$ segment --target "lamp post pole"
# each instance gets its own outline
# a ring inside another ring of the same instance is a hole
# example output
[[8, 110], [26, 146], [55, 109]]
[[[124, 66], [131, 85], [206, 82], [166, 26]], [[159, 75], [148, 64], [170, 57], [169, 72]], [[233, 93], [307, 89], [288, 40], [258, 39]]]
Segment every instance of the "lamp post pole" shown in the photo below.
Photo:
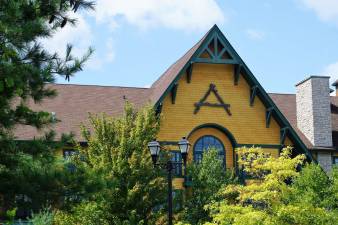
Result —
[[167, 171], [168, 189], [168, 225], [172, 225], [172, 175], [173, 165], [171, 161], [169, 160], [167, 163]]
[[[182, 162], [173, 162], [169, 159], [166, 164], [157, 163], [157, 161], [161, 147], [159, 143], [155, 140], [153, 141], [148, 143], [148, 147], [150, 151], [153, 163], [155, 168], [157, 167], [155, 166], [164, 166], [167, 171], [168, 191], [168, 225], [172, 225], [173, 209], [173, 205], [172, 200], [173, 202], [172, 193], [172, 172], [176, 165], [182, 165]], [[184, 181], [186, 181], [185, 176], [186, 178], [186, 161], [188, 152], [190, 147], [190, 143], [187, 141], [185, 137], [184, 137], [178, 143], [183, 161], [184, 171]]]

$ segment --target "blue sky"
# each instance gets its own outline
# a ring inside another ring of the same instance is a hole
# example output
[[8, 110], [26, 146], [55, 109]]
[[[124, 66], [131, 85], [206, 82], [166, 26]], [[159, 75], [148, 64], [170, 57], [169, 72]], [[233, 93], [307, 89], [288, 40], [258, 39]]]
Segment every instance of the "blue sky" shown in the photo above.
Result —
[[[68, 42], [75, 45], [74, 54], [79, 55], [83, 54], [88, 46], [94, 47], [96, 51], [84, 70], [71, 79], [70, 83], [83, 84], [92, 84], [114, 86], [125, 86], [148, 87], [174, 62], [190, 48], [211, 28], [213, 24], [217, 24], [236, 50], [268, 92], [293, 93], [295, 84], [310, 75], [330, 75], [333, 81], [338, 78], [338, 0], [285, 0], [281, 1], [267, 0], [226, 0], [222, 1], [210, 0], [97, 0], [96, 12], [78, 14], [78, 27], [66, 27], [51, 40], [44, 42], [50, 50], [61, 51]], [[58, 83], [67, 83], [63, 79], [59, 79]]]

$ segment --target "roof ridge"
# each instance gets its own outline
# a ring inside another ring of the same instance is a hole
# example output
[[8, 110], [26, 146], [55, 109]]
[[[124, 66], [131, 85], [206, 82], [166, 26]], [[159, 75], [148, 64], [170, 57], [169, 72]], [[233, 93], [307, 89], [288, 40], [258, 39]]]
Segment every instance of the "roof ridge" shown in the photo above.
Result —
[[279, 95], [297, 95], [294, 93], [283, 93], [271, 92], [267, 92], [270, 96], [270, 94]]
[[161, 75], [151, 86], [151, 88], [155, 87], [159, 80], [160, 81], [168, 71], [169, 70], [183, 58], [188, 54], [190, 53], [190, 51], [200, 44], [210, 32], [213, 28], [214, 30], [215, 25], [205, 34], [204, 34], [202, 38], [199, 38], [201, 39], [189, 49], [179, 58], [166, 69]]
[[138, 87], [124, 86], [117, 86], [111, 85], [113, 86], [107, 85], [103, 85], [87, 84], [72, 84], [56, 83], [47, 83], [47, 85], [64, 86], [82, 86], [97, 87], [114, 88], [122, 88], [139, 89], [143, 89], [147, 90], [151, 88], [142, 87]]

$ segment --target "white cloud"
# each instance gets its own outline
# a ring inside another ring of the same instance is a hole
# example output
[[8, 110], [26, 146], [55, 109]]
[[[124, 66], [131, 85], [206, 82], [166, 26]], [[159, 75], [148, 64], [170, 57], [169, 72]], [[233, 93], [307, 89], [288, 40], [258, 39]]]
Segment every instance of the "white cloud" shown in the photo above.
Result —
[[106, 42], [106, 47], [107, 51], [105, 59], [106, 62], [110, 62], [114, 61], [115, 57], [115, 54], [113, 44], [113, 40], [112, 38], [108, 38], [108, 40]]
[[248, 29], [247, 28], [246, 33], [250, 39], [257, 40], [263, 40], [265, 37], [265, 33], [261, 31], [254, 29]]
[[51, 52], [57, 52], [61, 56], [65, 56], [66, 45], [69, 43], [73, 45], [73, 54], [78, 57], [83, 55], [87, 51], [88, 47], [93, 43], [93, 37], [91, 29], [89, 25], [81, 14], [72, 14], [71, 17], [77, 19], [77, 22], [75, 26], [69, 25], [67, 24], [64, 28], [60, 29], [54, 34], [52, 38], [42, 39], [42, 44]]
[[332, 83], [338, 79], [338, 62], [336, 62], [331, 64], [330, 64], [324, 68], [323, 72], [322, 74], [326, 76], [330, 76], [331, 77], [330, 82], [331, 83]]
[[93, 14], [98, 22], [110, 24], [111, 29], [119, 26], [121, 18], [130, 24], [142, 29], [146, 29], [154, 27], [164, 27], [173, 29], [188, 30], [204, 30], [216, 23], [223, 23], [226, 19], [221, 9], [215, 0], [136, 0], [98, 0], [95, 13]]
[[[92, 46], [95, 40], [93, 29], [86, 20], [84, 15], [71, 13], [73, 14], [69, 15], [73, 18], [76, 18], [77, 22], [75, 26], [70, 25], [66, 25], [64, 28], [60, 29], [54, 34], [52, 38], [42, 39], [42, 43], [51, 53], [56, 52], [62, 57], [66, 56], [65, 55], [66, 46], [68, 43], [73, 45], [73, 49], [72, 54], [77, 57], [81, 57], [88, 51], [88, 47]], [[95, 51], [91, 57], [85, 65], [87, 69], [96, 70], [100, 70], [104, 64], [112, 62], [115, 58], [115, 54], [113, 46], [113, 41], [112, 37], [107, 39], [105, 48], [107, 52], [103, 53], [104, 56], [98, 56], [98, 53]]]
[[336, 0], [300, 0], [306, 7], [312, 10], [314, 10], [317, 15], [321, 20], [326, 21], [333, 21], [338, 22], [338, 1]]

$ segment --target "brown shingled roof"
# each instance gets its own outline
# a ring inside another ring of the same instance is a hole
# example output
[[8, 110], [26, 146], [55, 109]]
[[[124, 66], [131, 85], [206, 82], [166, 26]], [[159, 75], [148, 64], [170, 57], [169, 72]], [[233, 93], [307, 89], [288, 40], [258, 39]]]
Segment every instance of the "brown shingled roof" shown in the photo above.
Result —
[[176, 77], [181, 71], [185, 65], [189, 62], [196, 51], [201, 45], [210, 32], [213, 28], [207, 32], [202, 38], [199, 42], [198, 42], [187, 52], [179, 59], [166, 70], [159, 78], [159, 79], [154, 82], [151, 87], [152, 91], [152, 94], [151, 99], [153, 103], [156, 103], [161, 97], [168, 87], [174, 80]]
[[[306, 146], [310, 149], [314, 148], [314, 147], [311, 143], [299, 129], [298, 130], [297, 123], [296, 98], [296, 94], [282, 94], [270, 93], [269, 95], [271, 98], [275, 103], [279, 109], [287, 119], [298, 135], [302, 140]], [[333, 144], [334, 146], [338, 146], [338, 97], [336, 96], [331, 96], [331, 112], [332, 124]]]
[[[58, 84], [53, 84], [49, 87], [56, 90], [58, 94], [55, 98], [49, 99], [44, 99], [42, 103], [36, 104], [31, 103], [29, 104], [32, 109], [37, 111], [39, 110], [51, 112], [55, 112], [57, 119], [61, 120], [61, 121], [52, 126], [58, 135], [65, 133], [74, 132], [76, 136], [77, 140], [81, 141], [80, 132], [80, 127], [81, 123], [87, 123], [89, 113], [105, 113], [109, 115], [116, 116], [121, 115], [124, 109], [124, 105], [126, 100], [133, 104], [137, 108], [145, 105], [150, 102], [149, 99], [150, 89], [144, 88], [119, 87], [88, 85]], [[26, 140], [31, 139], [35, 136], [41, 136], [43, 131], [38, 132], [36, 129], [30, 126], [18, 126], [15, 130], [15, 136], [20, 140]]]

